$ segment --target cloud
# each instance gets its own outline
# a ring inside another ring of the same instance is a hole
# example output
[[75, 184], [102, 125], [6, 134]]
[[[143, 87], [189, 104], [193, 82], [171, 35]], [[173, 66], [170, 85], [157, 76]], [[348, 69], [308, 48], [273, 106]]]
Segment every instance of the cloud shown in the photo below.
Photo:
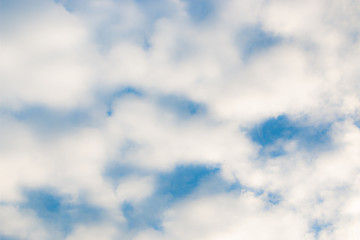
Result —
[[45, 239], [49, 237], [48, 233], [46, 231], [35, 216], [28, 212], [23, 212], [13, 206], [0, 206], [1, 214], [0, 216], [3, 223], [1, 227], [1, 234], [5, 239], [13, 237], [23, 239], [27, 238], [30, 239]]
[[359, 77], [359, 5], [351, 1], [309, 1], [257, 0], [253, 1], [123, 0], [88, 1], [68, 0], [41, 0], [30, 3], [19, 1], [0, 1], [0, 146], [0, 221], [0, 238], [11, 239], [163, 239], [321, 239], [355, 239], [358, 231], [359, 169], [360, 118]]
[[117, 234], [117, 229], [113, 227], [105, 226], [107, 225], [100, 226], [96, 225], [98, 226], [79, 226], [71, 235], [66, 238], [66, 240], [75, 240], [90, 239], [88, 240], [94, 239], [98, 239], [100, 238], [105, 240], [109, 239], [109, 240], [114, 238]]
[[77, 17], [70, 14], [59, 6], [48, 1], [38, 1], [32, 5], [26, 4], [19, 8], [15, 3], [2, 9], [4, 13], [1, 35], [2, 40], [1, 49], [2, 53], [0, 75], [2, 79], [1, 84], [1, 106], [20, 110], [24, 105], [41, 105], [56, 108], [70, 108], [88, 102], [91, 97], [88, 93], [88, 89], [92, 86], [94, 72], [91, 67], [96, 61], [96, 54], [88, 37], [88, 33]]
[[221, 195], [208, 198], [203, 198], [182, 204], [174, 208], [167, 213], [164, 223], [165, 232], [155, 232], [150, 230], [141, 234], [135, 239], [139, 240], [148, 239], [195, 239], [202, 237], [209, 239], [219, 239], [223, 238], [230, 239], [244, 238], [265, 239], [273, 238], [286, 239], [290, 237], [294, 239], [311, 239], [311, 234], [303, 234], [307, 224], [295, 212], [279, 209], [263, 210], [263, 202], [250, 193], [244, 193], [239, 197]]

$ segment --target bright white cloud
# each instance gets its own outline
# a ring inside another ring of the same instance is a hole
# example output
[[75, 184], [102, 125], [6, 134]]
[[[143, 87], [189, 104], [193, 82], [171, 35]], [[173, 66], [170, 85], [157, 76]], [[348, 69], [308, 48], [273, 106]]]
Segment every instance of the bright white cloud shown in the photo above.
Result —
[[117, 230], [116, 228], [104, 225], [105, 226], [79, 226], [71, 235], [66, 238], [66, 240], [81, 240], [85, 239], [94, 240], [99, 239], [110, 240], [115, 238], [117, 234]]
[[[359, 234], [359, 178], [360, 168], [359, 89], [359, 4], [353, 1], [302, 1], [264, 0], [248, 1], [228, 0], [224, 1], [202, 0], [194, 4], [190, 1], [172, 0], [140, 1], [136, 0], [114, 1], [42, 0], [29, 3], [0, 1], [0, 223], [0, 238], [39, 239], [112, 239], [121, 238], [139, 240], [164, 239], [321, 239], [355, 239]], [[179, 166], [203, 166], [190, 168], [178, 175]], [[252, 137], [252, 129], [256, 130], [264, 143]], [[164, 179], [169, 182], [167, 188], [161, 189]], [[277, 116], [286, 116], [287, 121], [281, 122]], [[263, 127], [269, 119], [273, 127]], [[30, 198], [28, 192], [34, 191], [34, 197]]]
[[227, 195], [213, 196], [209, 198], [201, 198], [176, 207], [166, 213], [164, 223], [165, 233], [155, 233], [150, 230], [141, 234], [135, 239], [139, 240], [162, 239], [197, 239], [201, 238], [212, 239], [235, 239], [242, 238], [265, 239], [286, 239], [290, 238], [295, 239], [312, 239], [310, 233], [306, 233], [307, 224], [300, 214], [291, 210], [286, 210], [281, 208], [267, 209], [261, 200], [250, 193], [243, 192], [240, 196]]
[[93, 68], [97, 60], [93, 45], [90, 41], [88, 31], [78, 18], [65, 11], [61, 6], [45, 1], [40, 1], [31, 6], [25, 4], [24, 8], [30, 7], [28, 11], [18, 6], [14, 3], [8, 8], [1, 9], [6, 13], [2, 20], [1, 43], [1, 66], [0, 70], [1, 82], [1, 106], [20, 110], [24, 105], [43, 105], [55, 108], [70, 108], [88, 103], [92, 96], [87, 93], [93, 84], [96, 72]]

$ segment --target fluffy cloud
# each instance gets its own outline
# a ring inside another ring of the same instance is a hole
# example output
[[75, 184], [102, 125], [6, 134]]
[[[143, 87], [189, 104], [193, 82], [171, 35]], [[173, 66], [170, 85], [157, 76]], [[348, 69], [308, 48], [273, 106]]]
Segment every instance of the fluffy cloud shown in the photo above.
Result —
[[28, 212], [23, 212], [19, 211], [16, 207], [10, 206], [1, 206], [0, 211], [0, 218], [3, 223], [1, 227], [1, 234], [5, 236], [12, 236], [16, 237], [20, 239], [45, 239], [49, 238], [49, 234], [46, 231], [41, 225], [36, 217], [32, 214]]
[[208, 239], [234, 239], [243, 238], [266, 239], [287, 239], [290, 237], [294, 239], [312, 239], [311, 233], [306, 233], [307, 223], [302, 219], [300, 214], [290, 210], [285, 210], [280, 208], [266, 209], [263, 201], [250, 193], [243, 192], [240, 197], [231, 195], [226, 196], [222, 195], [198, 199], [176, 207], [166, 213], [164, 223], [165, 233], [155, 233], [150, 230], [141, 234], [135, 239], [139, 240], [152, 239], [197, 239], [201, 237]]
[[0, 1], [0, 220], [5, 223], [0, 228], [0, 238], [21, 239], [170, 239], [356, 239], [359, 220], [359, 156], [360, 132], [358, 66], [359, 46], [358, 35], [359, 5], [353, 1], [242, 1], [228, 0], [220, 2], [211, 0], [191, 1], [169, 0], [143, 1], [132, 0], [116, 1], [41, 0], [30, 3]]
[[1, 106], [20, 110], [25, 105], [43, 105], [55, 108], [72, 108], [88, 102], [92, 97], [87, 93], [94, 80], [94, 72], [92, 67], [96, 62], [96, 53], [89, 39], [88, 31], [77, 17], [70, 14], [61, 7], [48, 1], [38, 1], [33, 4], [9, 3], [3, 3], [2, 13], [1, 44], [1, 68], [0, 72], [1, 80]]

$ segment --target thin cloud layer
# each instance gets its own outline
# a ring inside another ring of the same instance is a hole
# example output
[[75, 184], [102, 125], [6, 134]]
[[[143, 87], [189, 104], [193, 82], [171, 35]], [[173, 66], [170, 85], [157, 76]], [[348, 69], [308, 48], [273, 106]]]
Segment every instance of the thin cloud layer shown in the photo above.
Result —
[[360, 4], [352, 0], [337, 1], [227, 0], [223, 1], [205, 0], [123, 0], [84, 1], [74, 0], [43, 0], [27, 2], [17, 1], [0, 1], [0, 220], [0, 239], [63, 239], [72, 240], [95, 239], [163, 240], [186, 239], [262, 239], [326, 240], [355, 239], [359, 236], [360, 162], [360, 91], [358, 62], [360, 54], [359, 29]]

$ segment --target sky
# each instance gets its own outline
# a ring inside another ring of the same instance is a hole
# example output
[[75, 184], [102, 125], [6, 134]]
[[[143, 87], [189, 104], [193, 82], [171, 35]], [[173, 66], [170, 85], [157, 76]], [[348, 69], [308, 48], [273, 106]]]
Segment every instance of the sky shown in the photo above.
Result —
[[360, 2], [355, 0], [67, 0], [0, 0], [0, 240], [185, 240], [239, 240], [358, 240], [360, 236], [360, 70]]

